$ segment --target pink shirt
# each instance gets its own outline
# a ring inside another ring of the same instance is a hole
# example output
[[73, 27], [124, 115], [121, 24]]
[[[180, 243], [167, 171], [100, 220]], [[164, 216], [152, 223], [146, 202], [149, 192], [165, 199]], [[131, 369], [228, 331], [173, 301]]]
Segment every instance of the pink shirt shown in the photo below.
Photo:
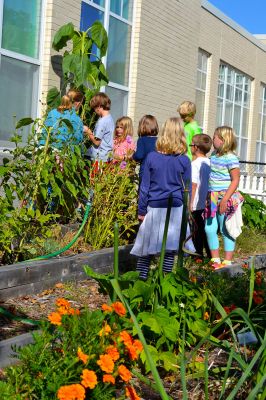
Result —
[[132, 153], [132, 151], [135, 151], [136, 146], [131, 136], [127, 136], [125, 140], [121, 142], [117, 142], [116, 139], [114, 139], [113, 154], [118, 157], [122, 157], [122, 158], [128, 155], [128, 153]]

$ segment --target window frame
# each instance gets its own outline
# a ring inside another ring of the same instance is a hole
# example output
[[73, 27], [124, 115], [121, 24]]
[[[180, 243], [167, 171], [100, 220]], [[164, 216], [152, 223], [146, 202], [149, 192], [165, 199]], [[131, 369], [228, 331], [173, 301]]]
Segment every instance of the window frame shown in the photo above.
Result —
[[[261, 159], [261, 154], [262, 154], [261, 150], [262, 146], [266, 147], [266, 132], [264, 132], [265, 138], [264, 137], [265, 140], [262, 140], [263, 119], [265, 117], [266, 119], [266, 83], [261, 82], [260, 85], [260, 95], [259, 100], [261, 103], [259, 111], [259, 124], [258, 131], [259, 135], [257, 135], [256, 144], [256, 159], [258, 162], [265, 162], [265, 160], [263, 161]], [[265, 112], [264, 114], [264, 110], [265, 108]]]
[[[23, 62], [34, 65], [38, 68], [37, 77], [32, 78], [36, 80], [35, 84], [36, 86], [32, 97], [31, 108], [31, 117], [36, 118], [40, 115], [41, 105], [38, 99], [40, 98], [41, 90], [41, 72], [43, 49], [44, 45], [45, 31], [45, 10], [46, 0], [41, 0], [40, 25], [38, 45], [38, 57], [34, 58], [26, 55], [2, 48], [2, 36], [3, 18], [4, 0], [0, 0], [0, 64], [2, 56], [14, 59]], [[7, 140], [0, 140], [0, 152], [4, 149], [10, 149], [14, 147], [13, 143]]]
[[[227, 63], [221, 60], [220, 60], [218, 81], [217, 96], [217, 104], [216, 121], [218, 116], [218, 102], [220, 99], [222, 106], [222, 110], [221, 121], [216, 123], [221, 125], [225, 125], [226, 102], [232, 105], [232, 109], [231, 122], [228, 124], [233, 127], [234, 125], [235, 105], [240, 107], [240, 114], [239, 133], [236, 132], [236, 137], [238, 140], [238, 152], [240, 156], [243, 144], [242, 142], [246, 142], [246, 152], [245, 157], [247, 157], [248, 141], [248, 125], [247, 128], [247, 133], [245, 137], [242, 132], [243, 124], [243, 111], [244, 109], [248, 111], [247, 126], [249, 123], [250, 113], [251, 92], [252, 78], [248, 75]], [[236, 75], [242, 75], [242, 88], [237, 87], [236, 82]], [[241, 90], [242, 98], [240, 103], [235, 101], [236, 94], [236, 90]], [[225, 67], [224, 80], [220, 79], [220, 69], [223, 65]], [[232, 99], [227, 99], [227, 89], [229, 86], [232, 90]], [[223, 94], [219, 96], [219, 85], [223, 83]], [[245, 93], [249, 94], [248, 95], [248, 105], [245, 105]], [[229, 70], [232, 75], [232, 80], [230, 83], [228, 79], [229, 74]], [[248, 81], [248, 90], [245, 90], [246, 78]]]
[[[103, 19], [104, 23], [104, 27], [106, 30], [108, 36], [109, 30], [109, 24], [110, 16], [117, 19], [122, 22], [128, 24], [131, 28], [130, 50], [129, 61], [128, 85], [122, 85], [112, 81], [109, 81], [108, 86], [112, 88], [124, 91], [129, 95], [130, 87], [130, 81], [132, 64], [133, 34], [133, 27], [134, 15], [135, 1], [133, 0], [132, 7], [132, 20], [130, 21], [116, 14], [110, 10], [110, 0], [105, 0], [105, 6], [103, 7], [93, 2], [93, 0], [83, 0], [81, 1], [95, 8], [104, 13], [104, 17]], [[107, 63], [108, 53], [101, 59], [106, 69]], [[129, 106], [129, 97], [128, 95], [127, 104], [127, 110]], [[101, 88], [101, 91], [105, 92], [105, 86]], [[123, 6], [123, 0], [121, 3], [121, 11]]]
[[[200, 68], [199, 69], [198, 58], [197, 59], [196, 79], [196, 88], [195, 86], [196, 92], [198, 91], [202, 93], [204, 93], [204, 106], [202, 120], [202, 125], [200, 125], [202, 129], [205, 125], [206, 121], [206, 115], [207, 95], [207, 81], [209, 70], [210, 56], [212, 56], [208, 52], [201, 48], [198, 48], [198, 52], [197, 54], [199, 58], [199, 54], [206, 56], [206, 71]], [[198, 84], [198, 71], [201, 75], [204, 74], [206, 78], [205, 83], [205, 89], [202, 89]]]

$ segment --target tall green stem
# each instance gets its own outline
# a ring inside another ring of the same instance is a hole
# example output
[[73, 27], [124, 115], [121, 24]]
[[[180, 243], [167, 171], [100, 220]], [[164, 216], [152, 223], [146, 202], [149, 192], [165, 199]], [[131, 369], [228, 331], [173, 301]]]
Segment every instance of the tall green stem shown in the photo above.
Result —
[[[119, 229], [118, 224], [119, 223], [115, 222], [114, 227], [114, 279], [118, 280], [119, 275], [119, 271], [118, 262], [119, 261], [118, 256], [118, 241]], [[117, 297], [117, 295], [115, 291], [114, 290], [113, 298], [113, 302], [116, 301]]]
[[184, 255], [183, 248], [183, 244], [186, 238], [187, 224], [187, 210], [189, 194], [189, 181], [187, 181], [185, 185], [183, 199], [183, 206], [182, 217], [181, 228], [179, 244], [178, 256], [178, 260], [177, 263], [178, 268], [183, 267], [183, 261]]

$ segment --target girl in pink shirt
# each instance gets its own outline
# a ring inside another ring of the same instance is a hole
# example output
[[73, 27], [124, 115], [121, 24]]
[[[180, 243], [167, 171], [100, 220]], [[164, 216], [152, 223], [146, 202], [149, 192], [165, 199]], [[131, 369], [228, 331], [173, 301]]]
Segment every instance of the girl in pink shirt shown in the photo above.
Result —
[[133, 134], [133, 126], [131, 118], [127, 117], [120, 117], [116, 122], [114, 138], [113, 152], [113, 156], [114, 160], [120, 161], [124, 160], [128, 160], [132, 158], [132, 155], [135, 150], [135, 144], [132, 138]]

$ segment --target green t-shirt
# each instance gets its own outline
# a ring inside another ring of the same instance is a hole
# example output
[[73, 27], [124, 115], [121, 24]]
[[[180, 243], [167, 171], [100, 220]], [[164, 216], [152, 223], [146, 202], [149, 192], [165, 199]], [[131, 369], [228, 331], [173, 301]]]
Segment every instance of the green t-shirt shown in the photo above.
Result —
[[192, 139], [194, 135], [203, 133], [197, 122], [195, 121], [191, 121], [193, 122], [188, 122], [184, 124], [184, 127], [186, 138], [188, 148], [187, 155], [190, 159], [191, 160], [192, 160], [192, 156], [190, 144], [192, 143]]

